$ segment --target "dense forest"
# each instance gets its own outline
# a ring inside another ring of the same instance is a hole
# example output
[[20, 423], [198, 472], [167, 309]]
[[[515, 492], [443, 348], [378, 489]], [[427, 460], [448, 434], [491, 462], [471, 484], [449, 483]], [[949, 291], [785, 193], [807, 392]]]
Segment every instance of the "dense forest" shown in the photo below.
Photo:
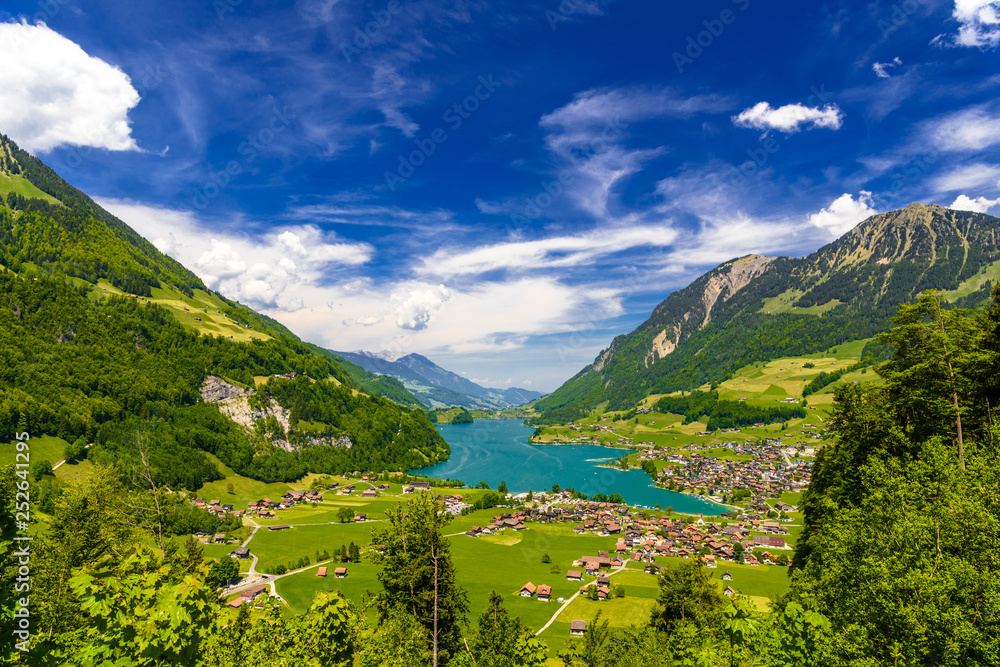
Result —
[[[158, 444], [154, 449], [163, 483], [194, 489], [220, 474], [200, 452], [210, 452], [241, 474], [265, 481], [288, 481], [308, 472], [340, 472], [354, 468], [381, 469], [425, 465], [424, 455], [434, 460], [447, 455], [447, 447], [421, 410], [404, 408], [382, 397], [354, 393], [352, 379], [330, 359], [315, 354], [304, 345], [288, 338], [236, 343], [218, 337], [200, 336], [180, 325], [166, 309], [127, 298], [87, 299], [87, 291], [47, 277], [27, 281], [6, 270], [0, 273], [0, 427], [54, 435], [71, 442], [81, 437], [95, 444], [89, 456], [98, 461], [127, 460], [135, 433], [148, 431]], [[347, 435], [355, 445], [351, 449], [306, 447], [290, 452], [266, 445], [220, 414], [214, 406], [200, 403], [199, 388], [206, 375], [214, 374], [253, 387], [254, 376], [297, 373], [300, 381], [273, 380], [261, 390], [292, 411], [293, 421], [309, 420], [320, 434]]]
[[[978, 306], [989, 300], [992, 287], [990, 280], [977, 280], [985, 268], [1000, 260], [996, 236], [1000, 231], [1000, 219], [979, 213], [953, 211], [935, 206], [914, 205], [907, 209], [872, 217], [835, 242], [802, 259], [746, 257], [728, 262], [674, 293], [656, 307], [650, 318], [633, 332], [616, 338], [595, 364], [588, 366], [549, 396], [537, 402], [538, 424], [561, 423], [586, 415], [591, 409], [607, 400], [609, 410], [627, 409], [649, 394], [691, 390], [710, 382], [722, 381], [747, 364], [827, 350], [845, 342], [870, 338], [888, 329], [898, 307], [926, 289], [953, 290], [970, 280], [967, 292], [953, 299], [957, 306]], [[654, 349], [654, 341], [663, 334], [676, 341], [676, 349], [661, 357]], [[881, 361], [883, 349], [875, 344], [865, 351], [867, 361]], [[772, 311], [766, 303], [788, 299], [790, 306]], [[825, 307], [814, 314], [802, 311], [817, 306]]]

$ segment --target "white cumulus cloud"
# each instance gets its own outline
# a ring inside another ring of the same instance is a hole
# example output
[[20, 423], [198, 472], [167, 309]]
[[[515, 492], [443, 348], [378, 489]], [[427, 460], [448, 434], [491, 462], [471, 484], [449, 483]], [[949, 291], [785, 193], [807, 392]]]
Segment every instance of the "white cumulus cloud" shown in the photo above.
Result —
[[959, 23], [959, 34], [953, 38], [955, 46], [978, 47], [995, 47], [1000, 45], [1000, 0], [955, 0], [955, 6], [952, 17]]
[[210, 288], [259, 308], [282, 310], [302, 308], [304, 291], [320, 283], [328, 270], [361, 265], [369, 261], [375, 251], [368, 244], [344, 242], [312, 225], [297, 225], [257, 235], [220, 232], [206, 227], [189, 212], [149, 206], [133, 201], [96, 198], [97, 203], [123, 220], [144, 237], [152, 239], [157, 248], [191, 268]]
[[873, 197], [871, 192], [862, 191], [857, 199], [847, 192], [838, 198], [827, 207], [809, 217], [810, 224], [830, 232], [836, 236], [840, 236], [853, 228], [865, 219], [877, 213], [873, 206]]
[[451, 297], [451, 293], [444, 285], [440, 285], [435, 289], [412, 290], [407, 293], [392, 295], [391, 300], [392, 306], [396, 316], [396, 323], [399, 328], [416, 331], [420, 331], [426, 329], [433, 315], [441, 311], [445, 304]]
[[957, 197], [956, 200], [948, 207], [955, 210], [970, 211], [982, 213], [988, 213], [991, 209], [1000, 205], [1000, 199], [991, 200], [985, 197], [971, 198], [963, 194]]
[[118, 68], [88, 54], [78, 45], [42, 24], [0, 23], [0, 60], [4, 71], [0, 88], [0, 128], [24, 149], [33, 152], [44, 152], [60, 145], [72, 145], [119, 150], [138, 150], [129, 126], [128, 111], [138, 104], [140, 97], [126, 74]]
[[809, 107], [799, 103], [774, 108], [767, 102], [761, 102], [731, 118], [736, 126], [767, 130], [777, 130], [787, 134], [798, 132], [804, 127], [822, 128], [837, 130], [842, 127], [844, 114], [836, 104], [828, 104], [821, 108]]

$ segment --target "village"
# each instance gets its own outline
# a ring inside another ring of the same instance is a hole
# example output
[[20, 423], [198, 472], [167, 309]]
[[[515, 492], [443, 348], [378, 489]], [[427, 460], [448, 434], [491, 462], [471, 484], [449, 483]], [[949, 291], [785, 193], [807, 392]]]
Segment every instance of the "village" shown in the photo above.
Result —
[[[724, 442], [720, 447], [732, 453], [722, 456], [698, 453], [698, 446], [690, 446], [684, 454], [664, 448], [656, 448], [640, 451], [637, 455], [640, 464], [644, 461], [660, 461], [667, 464], [659, 469], [654, 481], [663, 488], [683, 492], [701, 494], [721, 503], [732, 503], [746, 499], [748, 508], [758, 512], [787, 512], [789, 508], [779, 502], [773, 507], [769, 506], [768, 499], [777, 497], [783, 493], [799, 493], [807, 487], [811, 478], [815, 447], [785, 447], [778, 438], [769, 438], [754, 442]], [[718, 451], [719, 447], [713, 447], [710, 451]]]

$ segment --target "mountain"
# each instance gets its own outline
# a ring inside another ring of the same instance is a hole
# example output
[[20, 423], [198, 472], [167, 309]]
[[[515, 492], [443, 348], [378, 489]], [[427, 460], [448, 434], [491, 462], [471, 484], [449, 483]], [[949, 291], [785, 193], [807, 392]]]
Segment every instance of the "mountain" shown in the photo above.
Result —
[[156, 248], [45, 165], [0, 134], [0, 429], [59, 437], [69, 442], [92, 443], [87, 457], [127, 469], [135, 462], [140, 444], [145, 442], [159, 482], [173, 488], [197, 489], [201, 484], [221, 476], [216, 460], [243, 475], [268, 482], [295, 480], [307, 472], [334, 473], [350, 470], [395, 470], [419, 467], [445, 459], [450, 451], [415, 399], [398, 381], [371, 374], [305, 342], [279, 323], [208, 289], [196, 275]]
[[[1000, 219], [989, 215], [915, 203], [904, 209], [870, 217], [839, 239], [804, 258], [748, 256], [726, 262], [665, 299], [635, 331], [618, 337], [590, 364], [553, 393], [537, 403], [541, 423], [567, 421], [605, 404], [609, 410], [630, 407], [647, 395], [690, 389], [725, 378], [748, 363], [821, 351], [847, 341], [865, 339], [888, 329], [897, 307], [927, 289], [941, 289], [958, 306], [978, 305], [988, 299], [993, 281], [1000, 277]], [[872, 343], [865, 351], [869, 359], [881, 353]]]
[[500, 409], [522, 405], [540, 397], [541, 393], [519, 388], [497, 389], [485, 388], [459, 375], [442, 368], [423, 356], [416, 354], [402, 354], [387, 352], [376, 353], [360, 351], [356, 352], [336, 352], [335, 354], [373, 373], [397, 379], [427, 406], [432, 408], [459, 405], [467, 408]]

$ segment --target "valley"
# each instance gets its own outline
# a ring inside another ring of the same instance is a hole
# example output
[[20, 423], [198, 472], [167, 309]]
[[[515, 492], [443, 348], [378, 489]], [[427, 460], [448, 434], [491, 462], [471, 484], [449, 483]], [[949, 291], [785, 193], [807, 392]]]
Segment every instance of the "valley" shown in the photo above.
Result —
[[[733, 618], [750, 619], [763, 638], [742, 648], [748, 659], [803, 636], [830, 649], [877, 600], [860, 612], [840, 604], [857, 594], [857, 553], [876, 559], [866, 574], [889, 589], [907, 580], [885, 568], [898, 561], [940, 587], [963, 578], [983, 556], [941, 546], [941, 537], [991, 513], [989, 495], [969, 491], [995, 487], [992, 445], [1000, 312], [996, 217], [921, 204], [871, 217], [839, 240], [802, 259], [749, 256], [726, 262], [665, 299], [636, 331], [616, 337], [595, 361], [552, 393], [483, 387], [417, 354], [342, 353], [303, 341], [278, 321], [217, 292], [4, 137], [0, 219], [0, 424], [16, 438], [0, 446], [0, 470], [32, 503], [16, 522], [10, 496], [5, 536], [19, 533], [38, 544], [39, 650], [64, 662], [79, 649], [119, 652], [131, 630], [114, 620], [126, 609], [149, 609], [148, 629], [182, 605], [197, 621], [163, 631], [162, 655], [181, 645], [199, 657], [168, 659], [163, 665], [218, 661], [251, 634], [284, 627], [292, 640], [285, 655], [354, 649], [348, 640], [314, 642], [309, 633], [333, 627], [365, 644], [337, 665], [368, 661], [380, 643], [438, 647], [438, 614], [446, 616], [455, 666], [470, 667], [461, 651], [506, 613], [521, 665], [575, 666], [592, 642], [646, 641], [677, 657], [697, 646], [708, 662], [725, 653]], [[879, 548], [883, 523], [921, 536]], [[937, 557], [928, 565], [928, 526], [934, 524]], [[929, 487], [949, 500], [924, 505]], [[937, 577], [939, 563], [954, 568], [953, 580]], [[687, 624], [689, 605], [705, 618]], [[992, 523], [977, 527], [989, 544]]]

